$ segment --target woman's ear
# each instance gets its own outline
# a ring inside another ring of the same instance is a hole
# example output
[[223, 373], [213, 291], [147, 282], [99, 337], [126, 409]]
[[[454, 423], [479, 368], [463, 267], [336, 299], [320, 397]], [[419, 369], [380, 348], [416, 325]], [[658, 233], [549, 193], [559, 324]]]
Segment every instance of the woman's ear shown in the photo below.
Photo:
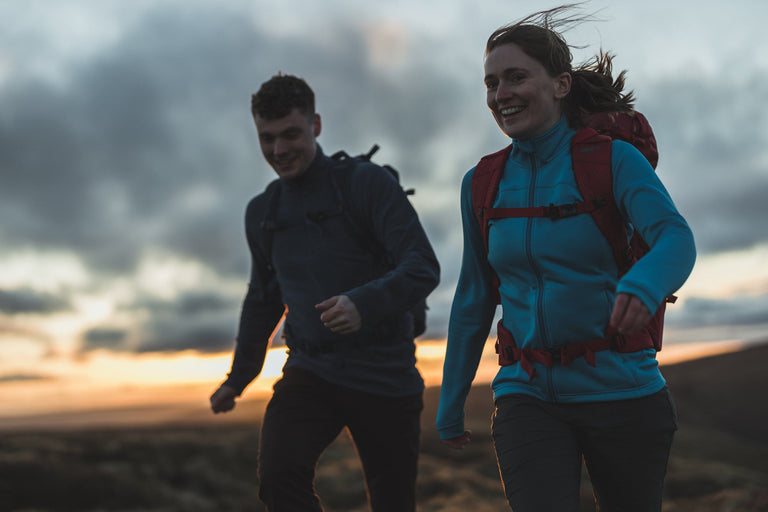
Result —
[[571, 73], [564, 72], [554, 78], [555, 90], [555, 99], [562, 99], [566, 97], [570, 91], [571, 87], [572, 79]]

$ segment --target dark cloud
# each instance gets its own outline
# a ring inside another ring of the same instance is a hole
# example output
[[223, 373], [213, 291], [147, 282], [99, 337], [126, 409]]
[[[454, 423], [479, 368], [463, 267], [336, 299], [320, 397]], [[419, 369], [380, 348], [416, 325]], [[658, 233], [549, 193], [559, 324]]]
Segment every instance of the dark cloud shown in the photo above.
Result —
[[[768, 111], [756, 107], [768, 102], [768, 82], [764, 72], [756, 71], [754, 75], [742, 74], [733, 77], [705, 80], [693, 73], [658, 83], [645, 92], [647, 112], [654, 126], [660, 149], [659, 173], [694, 231], [699, 252], [703, 254], [744, 249], [768, 242], [768, 225], [761, 220], [768, 217], [768, 137]], [[723, 98], [723, 91], [728, 91], [727, 98]]]
[[104, 349], [120, 352], [146, 353], [153, 352], [171, 352], [189, 350], [205, 353], [214, 353], [233, 349], [240, 303], [243, 296], [229, 297], [212, 290], [211, 292], [187, 292], [173, 300], [163, 300], [153, 297], [144, 297], [130, 304], [123, 305], [121, 310], [131, 312], [147, 320], [138, 322], [130, 328], [126, 328], [103, 325], [87, 330], [81, 337], [80, 353], [87, 353], [95, 350]]
[[14, 374], [0, 375], [0, 385], [5, 384], [17, 383], [22, 382], [38, 382], [56, 380], [56, 378], [48, 375], [40, 374], [33, 374], [25, 373], [23, 374]]
[[16, 290], [0, 290], [0, 312], [13, 315], [16, 314], [49, 314], [63, 312], [72, 310], [71, 305], [67, 299], [60, 296], [38, 292], [28, 289], [18, 289]]
[[[364, 31], [345, 23], [328, 31], [336, 40], [332, 47], [313, 44], [305, 37], [266, 37], [243, 16], [197, 4], [194, 15], [153, 8], [110, 47], [70, 70], [66, 86], [38, 81], [17, 83], [0, 91], [5, 108], [0, 116], [0, 153], [3, 157], [0, 212], [5, 220], [0, 239], [7, 244], [30, 244], [42, 248], [76, 249], [94, 270], [130, 272], [141, 255], [149, 247], [161, 247], [199, 260], [223, 273], [243, 274], [249, 265], [242, 235], [243, 211], [249, 197], [260, 191], [272, 175], [259, 154], [247, 104], [250, 93], [275, 72], [284, 70], [305, 76], [316, 90], [327, 121], [322, 141], [331, 150], [345, 148], [353, 152], [363, 151], [375, 142], [388, 142], [387, 151], [404, 155], [409, 180], [433, 170], [425, 162], [425, 151], [438, 127], [451, 124], [460, 95], [459, 84], [438, 78], [401, 82], [385, 78], [368, 62]], [[434, 83], [440, 83], [441, 108], [424, 108], [435, 98]], [[206, 191], [205, 201], [198, 198], [191, 191]], [[420, 71], [434, 75], [436, 65]]]
[[128, 335], [128, 331], [124, 329], [101, 327], [87, 330], [82, 337], [81, 352], [88, 352], [93, 350], [106, 349], [118, 351], [126, 350], [125, 343]]
[[206, 314], [215, 314], [237, 310], [243, 297], [242, 296], [232, 297], [223, 294], [217, 290], [191, 291], [183, 293], [175, 299], [171, 300], [159, 299], [155, 297], [142, 297], [130, 304], [123, 306], [123, 309], [138, 312], [153, 313], [157, 315], [164, 315], [185, 319]]
[[697, 247], [701, 253], [723, 252], [749, 248], [768, 242], [768, 225], [761, 220], [768, 218], [768, 175], [766, 176], [755, 176], [750, 185], [742, 188], [732, 186], [711, 192], [693, 205], [685, 207], [696, 237]]
[[[224, 14], [210, 18], [205, 31], [189, 17], [179, 17], [156, 10], [97, 57], [71, 70], [68, 87], [38, 82], [16, 84], [1, 91], [4, 108], [0, 118], [0, 154], [4, 155], [2, 169], [3, 186], [0, 210], [5, 222], [0, 234], [6, 243], [70, 248], [79, 252], [92, 267], [113, 271], [129, 271], [145, 248], [160, 245], [184, 255], [197, 248], [190, 238], [241, 249], [242, 205], [255, 187], [249, 171], [254, 164], [238, 145], [249, 134], [238, 117], [247, 118], [247, 92], [251, 87], [252, 66], [265, 42], [243, 21]], [[211, 254], [207, 264], [226, 272], [247, 267], [242, 250]], [[212, 191], [206, 205], [192, 204], [178, 212], [178, 198], [194, 187]], [[194, 257], [207, 257], [206, 251]]]
[[194, 319], [184, 324], [180, 324], [163, 321], [156, 321], [144, 329], [141, 341], [135, 349], [136, 353], [143, 353], [172, 352], [190, 350], [202, 353], [216, 353], [233, 350], [235, 342], [235, 324], [231, 318], [223, 318], [203, 317]]
[[695, 297], [687, 298], [681, 311], [676, 311], [669, 316], [670, 326], [698, 328], [702, 327], [742, 325], [747, 326], [768, 324], [768, 294], [758, 296], [742, 296], [725, 299]]

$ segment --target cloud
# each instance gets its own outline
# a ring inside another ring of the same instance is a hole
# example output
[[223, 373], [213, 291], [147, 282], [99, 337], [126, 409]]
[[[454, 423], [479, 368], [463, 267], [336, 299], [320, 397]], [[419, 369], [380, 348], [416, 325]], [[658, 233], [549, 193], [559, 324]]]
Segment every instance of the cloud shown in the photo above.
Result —
[[137, 304], [138, 308], [152, 312], [152, 317], [142, 329], [139, 340], [134, 349], [138, 353], [192, 350], [204, 353], [213, 353], [233, 349], [239, 309], [242, 297], [231, 298], [215, 292], [205, 293], [184, 293], [178, 300], [160, 302], [152, 300]]
[[22, 382], [36, 382], [56, 380], [56, 378], [48, 375], [42, 374], [20, 373], [14, 374], [0, 375], [0, 385], [5, 384], [17, 383]]
[[232, 318], [197, 318], [184, 325], [162, 321], [156, 321], [145, 329], [141, 343], [136, 348], [135, 353], [151, 353], [185, 351], [189, 350], [201, 353], [217, 353], [233, 350], [235, 343], [235, 330]]
[[[326, 44], [313, 45], [303, 36], [266, 36], [245, 18], [228, 11], [193, 5], [197, 15], [180, 16], [162, 8], [153, 9], [97, 54], [70, 69], [65, 85], [32, 77], [0, 89], [0, 98], [6, 107], [0, 117], [0, 151], [4, 186], [0, 211], [5, 220], [0, 239], [9, 245], [32, 244], [39, 247], [76, 249], [93, 269], [109, 272], [130, 272], [147, 247], [158, 246], [199, 259], [224, 273], [244, 272], [248, 263], [242, 232], [244, 204], [274, 176], [260, 158], [247, 106], [249, 95], [261, 82], [280, 69], [306, 76], [314, 87], [327, 121], [322, 144], [358, 153], [377, 141], [404, 166], [411, 183], [426, 173], [446, 172], [430, 166], [426, 151], [443, 126], [451, 126], [463, 99], [460, 84], [446, 78], [428, 54], [414, 53], [408, 67], [426, 75], [418, 80], [395, 79], [382, 70], [380, 45], [369, 43], [362, 27], [343, 21], [327, 33], [334, 35]], [[440, 108], [423, 108], [434, 99], [434, 83], [441, 83]]]
[[129, 353], [145, 353], [172, 352], [189, 350], [204, 353], [215, 353], [233, 349], [239, 308], [242, 297], [233, 298], [214, 291], [208, 292], [192, 292], [184, 293], [172, 299], [161, 299], [154, 297], [142, 297], [132, 303], [123, 305], [121, 309], [123, 313], [128, 312], [130, 318], [145, 318], [127, 327], [102, 325], [88, 329], [82, 334], [80, 342], [80, 353], [85, 354], [98, 350], [108, 350]]
[[124, 343], [128, 336], [128, 330], [124, 329], [104, 327], [88, 329], [82, 336], [82, 341], [81, 352], [88, 352], [93, 350], [106, 349], [118, 351], [125, 350]]
[[[768, 138], [768, 110], [754, 107], [768, 103], [768, 70], [757, 70], [729, 77], [711, 76], [701, 70], [660, 81], [646, 90], [648, 115], [654, 126], [660, 148], [659, 172], [681, 211], [687, 218], [696, 236], [698, 251], [703, 254], [746, 249], [768, 242], [768, 225], [760, 220], [768, 217]], [[728, 91], [727, 98], [722, 97], [724, 89]]]
[[0, 312], [13, 315], [18, 314], [49, 314], [70, 311], [72, 308], [67, 299], [59, 296], [35, 291], [28, 289], [19, 289], [11, 291], [0, 290]]
[[[246, 118], [250, 67], [257, 58], [252, 49], [264, 47], [264, 43], [244, 21], [221, 14], [203, 28], [194, 19], [156, 10], [99, 54], [73, 68], [65, 86], [31, 79], [0, 89], [5, 110], [0, 116], [0, 152], [2, 156], [3, 199], [0, 208], [5, 223], [0, 235], [9, 244], [33, 244], [40, 247], [77, 249], [92, 267], [113, 272], [130, 270], [147, 246], [165, 246], [182, 253], [198, 249], [203, 244], [190, 239], [204, 240], [207, 247], [215, 243], [231, 247], [241, 240], [242, 209], [231, 205], [246, 203], [248, 191], [255, 188], [247, 171], [253, 164], [238, 145], [249, 133], [236, 121], [239, 113]], [[194, 254], [224, 272], [247, 266], [241, 251], [210, 251]], [[179, 197], [201, 188], [211, 190], [210, 200], [201, 205], [179, 205]]]
[[674, 315], [670, 315], [670, 325], [676, 327], [691, 327], [696, 328], [713, 326], [744, 325], [748, 326], [768, 324], [768, 293], [756, 296], [742, 296], [726, 299], [695, 297], [686, 298], [681, 311], [675, 311]]

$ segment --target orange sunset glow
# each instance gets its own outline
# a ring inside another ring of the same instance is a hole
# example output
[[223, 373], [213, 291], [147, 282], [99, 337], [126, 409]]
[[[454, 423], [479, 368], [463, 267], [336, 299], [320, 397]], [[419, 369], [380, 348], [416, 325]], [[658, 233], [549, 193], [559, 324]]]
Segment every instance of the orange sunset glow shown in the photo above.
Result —
[[[68, 373], [49, 380], [18, 382], [0, 387], [0, 429], [24, 427], [35, 428], [99, 426], [114, 424], [153, 424], [166, 422], [252, 420], [260, 415], [263, 402], [269, 398], [272, 386], [279, 377], [287, 354], [283, 346], [269, 350], [261, 375], [246, 390], [241, 400], [241, 407], [227, 417], [215, 416], [207, 409], [207, 398], [227, 372], [231, 361], [231, 354], [203, 355], [184, 353], [172, 356], [116, 356], [103, 353], [94, 355], [70, 369]], [[744, 342], [731, 340], [718, 342], [671, 344], [658, 354], [660, 365], [666, 365], [739, 350], [745, 346]], [[417, 342], [418, 365], [427, 386], [440, 386], [446, 342], [439, 340]], [[476, 385], [490, 383], [498, 368], [492, 342], [489, 338], [475, 381]]]

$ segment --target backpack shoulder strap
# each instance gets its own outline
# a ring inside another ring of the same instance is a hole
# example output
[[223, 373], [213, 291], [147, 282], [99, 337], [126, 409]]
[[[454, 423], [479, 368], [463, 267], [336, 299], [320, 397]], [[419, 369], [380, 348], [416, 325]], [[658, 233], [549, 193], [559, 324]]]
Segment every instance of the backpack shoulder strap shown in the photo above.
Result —
[[351, 176], [358, 164], [366, 161], [358, 157], [349, 157], [347, 156], [337, 161], [337, 165], [333, 168], [329, 170], [330, 181], [336, 197], [340, 212], [344, 217], [350, 229], [352, 234], [362, 246], [366, 250], [373, 254], [377, 255], [381, 253], [382, 249], [380, 245], [375, 239], [369, 228], [355, 215], [351, 203], [354, 199], [351, 190]]
[[[504, 172], [504, 167], [513, 147], [511, 143], [505, 148], [495, 153], [483, 157], [476, 166], [471, 179], [471, 196], [473, 213], [479, 225], [487, 255], [489, 247], [488, 241], [489, 235], [489, 220], [485, 213], [491, 210]], [[496, 303], [500, 303], [500, 296], [498, 290], [500, 283], [499, 278], [492, 269], [492, 282]]]
[[[352, 233], [364, 249], [379, 259], [380, 264], [388, 268], [392, 268], [396, 265], [389, 258], [383, 244], [377, 240], [370, 228], [366, 227], [363, 222], [354, 215], [350, 207], [351, 195], [351, 175], [354, 171], [356, 166], [361, 163], [370, 162], [371, 155], [379, 148], [376, 144], [367, 155], [360, 157], [350, 157], [342, 152], [337, 152], [333, 157], [340, 164], [330, 171], [330, 178], [343, 214]], [[426, 312], [428, 308], [426, 298], [422, 298], [415, 306], [410, 309], [413, 321], [413, 335], [415, 339], [426, 331]], [[399, 177], [397, 171], [389, 165], [380, 166], [390, 173], [399, 182]], [[413, 189], [403, 190], [406, 195], [413, 195]]]
[[503, 175], [505, 164], [512, 150], [512, 143], [505, 148], [495, 153], [483, 157], [476, 166], [471, 180], [471, 192], [473, 213], [479, 224], [486, 250], [488, 252], [488, 235], [489, 227], [485, 212], [491, 208], [498, 192], [499, 184]]
[[267, 269], [274, 274], [275, 270], [272, 261], [272, 244], [274, 233], [277, 229], [277, 210], [281, 193], [281, 183], [279, 179], [269, 184], [265, 192], [266, 200], [266, 204], [263, 217], [259, 224], [258, 232], [260, 243], [259, 243], [263, 258], [267, 263]]
[[614, 198], [611, 153], [612, 138], [598, 134], [593, 128], [584, 128], [575, 134], [572, 143], [572, 163], [577, 186], [585, 201], [592, 201], [597, 200], [604, 202], [604, 206], [590, 212], [594, 221], [611, 246], [619, 269], [619, 276], [623, 275], [628, 270], [632, 263], [626, 227]]

